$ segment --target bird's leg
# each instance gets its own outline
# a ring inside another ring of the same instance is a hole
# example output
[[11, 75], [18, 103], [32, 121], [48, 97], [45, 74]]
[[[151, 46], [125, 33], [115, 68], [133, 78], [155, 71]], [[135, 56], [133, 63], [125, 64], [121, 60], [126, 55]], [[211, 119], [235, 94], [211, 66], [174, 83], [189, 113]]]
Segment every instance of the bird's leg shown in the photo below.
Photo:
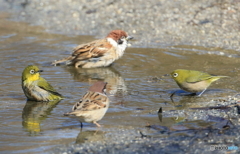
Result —
[[83, 126], [82, 122], [80, 122], [81, 130], [83, 127]]
[[198, 94], [194, 93], [190, 93], [192, 94], [188, 94], [185, 96], [196, 96]]
[[96, 127], [101, 127], [100, 123], [99, 125], [96, 121], [92, 122], [98, 126]]
[[206, 88], [197, 96], [199, 97], [205, 92], [207, 88]]

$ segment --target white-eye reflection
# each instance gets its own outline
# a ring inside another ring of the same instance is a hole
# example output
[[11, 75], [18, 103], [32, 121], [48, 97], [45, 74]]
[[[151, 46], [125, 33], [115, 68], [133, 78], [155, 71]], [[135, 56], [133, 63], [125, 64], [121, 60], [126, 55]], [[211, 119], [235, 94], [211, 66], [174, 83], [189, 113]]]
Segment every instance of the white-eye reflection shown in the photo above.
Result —
[[47, 118], [47, 115], [49, 115], [53, 109], [60, 101], [61, 100], [54, 100], [56, 101], [44, 102], [39, 102], [31, 101], [27, 101], [23, 109], [22, 116], [22, 126], [29, 132], [31, 136], [39, 134], [41, 131], [41, 122]]

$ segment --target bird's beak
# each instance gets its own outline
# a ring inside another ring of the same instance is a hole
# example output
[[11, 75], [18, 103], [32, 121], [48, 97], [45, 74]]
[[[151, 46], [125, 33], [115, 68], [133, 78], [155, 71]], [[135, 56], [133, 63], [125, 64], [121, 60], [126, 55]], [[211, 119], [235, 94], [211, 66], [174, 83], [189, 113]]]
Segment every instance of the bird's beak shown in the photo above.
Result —
[[126, 39], [127, 41], [133, 39], [135, 37], [129, 36], [127, 36]]
[[39, 70], [36, 72], [40, 72], [38, 73], [43, 72], [43, 70]]

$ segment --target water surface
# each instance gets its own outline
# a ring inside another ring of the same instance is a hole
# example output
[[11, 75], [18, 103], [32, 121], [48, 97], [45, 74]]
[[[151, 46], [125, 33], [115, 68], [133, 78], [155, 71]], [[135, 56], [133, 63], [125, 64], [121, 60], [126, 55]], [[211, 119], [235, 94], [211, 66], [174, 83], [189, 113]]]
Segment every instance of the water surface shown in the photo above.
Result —
[[[9, 21], [5, 20], [6, 15], [1, 15], [0, 24], [0, 47], [1, 67], [0, 71], [1, 89], [0, 112], [1, 120], [0, 133], [1, 137], [0, 144], [1, 142], [0, 150], [4, 153], [47, 153], [56, 147], [61, 146], [66, 144], [87, 142], [104, 139], [105, 133], [110, 133], [117, 128], [143, 128], [148, 124], [160, 124], [159, 118], [157, 114], [158, 109], [162, 107], [165, 111], [186, 109], [192, 107], [208, 106], [206, 102], [228, 96], [235, 95], [240, 89], [238, 76], [240, 72], [238, 67], [239, 61], [239, 56], [238, 52], [231, 50], [226, 50], [215, 48], [207, 48], [191, 46], [172, 46], [158, 49], [152, 48], [137, 48], [131, 47], [127, 49], [123, 57], [114, 63], [111, 67], [90, 69], [77, 69], [67, 66], [60, 66], [54, 67], [49, 64], [53, 61], [68, 56], [71, 52], [72, 48], [81, 43], [85, 43], [96, 39], [91, 36], [69, 36], [46, 33], [42, 27], [30, 26], [24, 23]], [[63, 113], [70, 111], [73, 104], [81, 98], [91, 84], [98, 80], [102, 80], [108, 82], [108, 95], [111, 101], [110, 106], [104, 118], [99, 122], [103, 127], [99, 129], [93, 124], [84, 124], [84, 128], [80, 132], [80, 123], [74, 118], [63, 116]], [[38, 66], [45, 71], [41, 75], [50, 82], [58, 92], [67, 97], [59, 102], [45, 103], [27, 102], [21, 87], [21, 74], [24, 68], [29, 64], [33, 64]], [[200, 97], [194, 97], [175, 95], [173, 101], [168, 97], [175, 91], [179, 91], [180, 89], [168, 74], [172, 71], [179, 68], [205, 71], [213, 74], [230, 76], [230, 78], [225, 78], [213, 83], [209, 89]], [[174, 115], [171, 117], [163, 117], [161, 125], [170, 127], [176, 122]]]

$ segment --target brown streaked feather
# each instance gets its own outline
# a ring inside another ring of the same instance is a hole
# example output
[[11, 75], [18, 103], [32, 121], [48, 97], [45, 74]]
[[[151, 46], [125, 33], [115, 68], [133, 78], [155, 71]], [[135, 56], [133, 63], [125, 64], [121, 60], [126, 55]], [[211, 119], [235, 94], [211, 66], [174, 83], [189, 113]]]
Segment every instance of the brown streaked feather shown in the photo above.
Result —
[[95, 101], [88, 102], [83, 104], [82, 109], [82, 111], [88, 111], [95, 110], [103, 108], [107, 107], [105, 106], [107, 105], [99, 101], [93, 100]]
[[52, 62], [52, 65], [56, 65], [60, 63], [63, 63], [64, 62], [73, 60], [75, 58], [73, 56], [69, 56], [69, 57], [59, 60], [54, 60], [56, 61]]
[[72, 56], [76, 56], [81, 53], [84, 52], [91, 51], [92, 47], [95, 47], [98, 43], [99, 45], [99, 41], [101, 40], [97, 40], [90, 42], [91, 43], [81, 44], [79, 45], [73, 49], [73, 51]]
[[93, 58], [97, 58], [102, 56], [113, 46], [106, 40], [108, 39], [103, 39], [99, 40], [96, 40], [89, 43], [83, 44], [80, 45], [74, 48], [73, 51], [72, 55], [66, 58], [53, 62], [52, 65], [56, 65], [64, 62], [69, 61], [69, 64], [74, 64], [79, 61], [86, 60]]
[[107, 96], [102, 94], [100, 94], [96, 92], [88, 91], [83, 97], [80, 101], [75, 104], [72, 109], [72, 112], [77, 111], [88, 111], [104, 108], [106, 107], [106, 103], [108, 100]]
[[77, 46], [73, 51], [72, 56], [75, 57], [74, 60], [85, 60], [87, 59], [100, 57], [104, 55], [112, 46], [107, 40], [108, 39], [100, 39], [102, 40], [97, 40], [90, 43]]

